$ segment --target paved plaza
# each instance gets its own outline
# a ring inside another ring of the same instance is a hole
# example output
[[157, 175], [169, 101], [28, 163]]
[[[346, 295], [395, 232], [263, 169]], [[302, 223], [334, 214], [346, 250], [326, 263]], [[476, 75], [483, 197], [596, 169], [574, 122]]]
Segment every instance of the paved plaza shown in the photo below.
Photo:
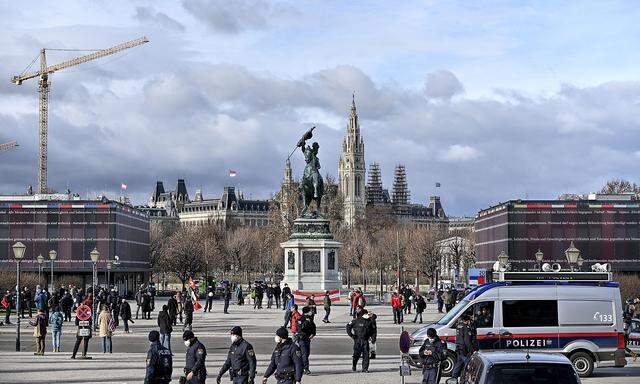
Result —
[[[151, 320], [136, 320], [131, 334], [124, 334], [120, 326], [113, 337], [113, 355], [99, 353], [99, 338], [95, 337], [91, 340], [90, 353], [92, 360], [70, 360], [70, 354], [75, 338], [75, 327], [66, 322], [63, 332], [61, 353], [50, 353], [50, 336], [47, 337], [47, 352], [44, 357], [34, 356], [35, 344], [31, 328], [25, 320], [22, 335], [22, 352], [15, 353], [15, 327], [0, 327], [0, 375], [2, 383], [134, 383], [143, 381], [148, 332], [155, 327], [157, 312], [153, 312]], [[303, 383], [327, 383], [337, 379], [344, 383], [383, 383], [400, 382], [398, 371], [399, 358], [398, 347], [399, 326], [393, 324], [391, 312], [388, 307], [371, 307], [378, 316], [378, 359], [372, 360], [369, 374], [351, 373], [351, 340], [346, 336], [345, 325], [349, 320], [347, 306], [333, 306], [332, 324], [323, 324], [317, 316], [318, 334], [311, 347], [311, 376], [304, 376]], [[229, 343], [228, 330], [234, 325], [242, 325], [246, 339], [254, 345], [258, 360], [257, 378], [264, 372], [274, 345], [273, 338], [275, 331], [283, 322], [283, 311], [276, 309], [254, 310], [252, 306], [231, 307], [229, 315], [221, 314], [221, 303], [215, 303], [213, 312], [204, 314], [198, 311], [194, 317], [194, 332], [205, 345], [208, 351], [207, 366], [210, 383], [215, 382], [215, 377], [225, 358]], [[596, 370], [594, 377], [584, 380], [584, 383], [637, 383], [640, 377], [640, 363], [631, 363], [625, 368], [601, 368]], [[172, 344], [174, 354], [174, 377], [176, 383], [184, 365], [185, 356], [180, 327], [175, 327]], [[440, 317], [431, 303], [425, 313], [425, 322]], [[413, 371], [406, 383], [420, 383], [420, 371]], [[407, 321], [405, 329], [411, 331], [419, 326]], [[156, 304], [156, 310], [163, 302], [159, 300]], [[229, 382], [228, 375], [223, 382]], [[276, 383], [272, 377], [269, 382]]]

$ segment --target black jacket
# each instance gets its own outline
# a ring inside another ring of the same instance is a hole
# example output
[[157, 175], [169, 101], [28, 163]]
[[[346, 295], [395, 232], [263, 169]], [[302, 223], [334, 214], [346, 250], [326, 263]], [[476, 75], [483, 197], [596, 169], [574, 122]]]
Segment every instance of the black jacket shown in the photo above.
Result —
[[129, 303], [127, 302], [125, 302], [121, 304], [120, 309], [120, 315], [123, 320], [127, 320], [131, 319], [131, 308]]
[[460, 353], [465, 356], [468, 356], [474, 352], [476, 348], [475, 346], [473, 332], [469, 326], [461, 322], [460, 322], [456, 330], [456, 352]]
[[355, 319], [348, 323], [346, 327], [347, 333], [352, 339], [369, 340], [374, 336], [374, 328], [371, 319], [362, 316]]
[[272, 354], [270, 363], [264, 374], [264, 377], [268, 378], [275, 372], [276, 379], [281, 380], [287, 379], [293, 381], [298, 382], [302, 381], [303, 367], [300, 348], [289, 338], [288, 339], [278, 344], [275, 348]]
[[169, 315], [167, 311], [159, 311], [157, 322], [159, 327], [159, 332], [162, 334], [170, 334], [172, 331], [172, 320]]
[[221, 368], [218, 375], [219, 378], [223, 376], [229, 369], [230, 371], [231, 378], [238, 376], [244, 376], [251, 379], [254, 379], [256, 374], [256, 359], [254, 350], [252, 345], [242, 338], [240, 340], [231, 344], [226, 361]]
[[196, 377], [205, 378], [207, 374], [205, 363], [206, 355], [206, 349], [202, 343], [201, 343], [196, 337], [194, 341], [189, 348], [188, 347], [186, 353], [185, 372], [193, 372]]
[[169, 314], [174, 318], [178, 311], [178, 304], [176, 299], [174, 298], [176, 297], [170, 297], [167, 304], [168, 306], [168, 310]]
[[303, 315], [298, 318], [297, 324], [297, 331], [298, 331], [297, 335], [299, 340], [310, 341], [310, 338], [316, 336], [316, 325], [310, 317]]
[[[442, 360], [444, 352], [443, 347], [445, 347], [437, 335], [433, 342], [430, 342], [427, 337], [419, 350], [419, 355], [423, 362], [423, 369], [429, 369], [433, 368]], [[426, 351], [431, 351], [430, 355], [425, 354]]]
[[163, 384], [171, 382], [172, 368], [172, 356], [169, 350], [156, 341], [152, 343], [148, 352], [146, 362], [147, 364], [144, 384]]

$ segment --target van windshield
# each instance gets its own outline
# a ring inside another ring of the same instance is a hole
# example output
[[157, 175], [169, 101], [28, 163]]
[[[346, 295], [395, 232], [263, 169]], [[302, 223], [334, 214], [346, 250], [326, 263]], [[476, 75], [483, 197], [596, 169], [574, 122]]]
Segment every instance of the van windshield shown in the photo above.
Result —
[[524, 384], [578, 384], [579, 381], [573, 367], [569, 364], [522, 363], [511, 363], [507, 364], [497, 364], [491, 367], [489, 371], [486, 384], [509, 384], [513, 383]]
[[456, 317], [461, 311], [470, 301], [466, 299], [463, 299], [439, 320], [435, 323], [445, 325], [449, 323], [452, 319]]

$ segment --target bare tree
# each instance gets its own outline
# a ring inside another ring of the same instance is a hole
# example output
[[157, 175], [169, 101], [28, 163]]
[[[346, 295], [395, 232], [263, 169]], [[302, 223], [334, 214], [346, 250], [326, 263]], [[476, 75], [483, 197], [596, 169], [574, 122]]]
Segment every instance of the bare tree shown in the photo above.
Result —
[[442, 236], [438, 231], [420, 227], [415, 227], [411, 230], [406, 232], [409, 250], [407, 260], [409, 264], [414, 267], [424, 276], [428, 278], [433, 286], [438, 268], [439, 270], [441, 259], [441, 250], [438, 242]]
[[181, 226], [168, 240], [164, 245], [163, 250], [163, 264], [168, 271], [176, 276], [182, 282], [183, 289], [188, 278], [197, 274], [204, 270], [205, 264], [203, 253], [203, 244], [201, 234], [197, 227]]
[[612, 179], [607, 181], [604, 187], [603, 187], [599, 193], [608, 194], [633, 193], [639, 193], [640, 189], [635, 183], [631, 183], [630, 181], [622, 179]]

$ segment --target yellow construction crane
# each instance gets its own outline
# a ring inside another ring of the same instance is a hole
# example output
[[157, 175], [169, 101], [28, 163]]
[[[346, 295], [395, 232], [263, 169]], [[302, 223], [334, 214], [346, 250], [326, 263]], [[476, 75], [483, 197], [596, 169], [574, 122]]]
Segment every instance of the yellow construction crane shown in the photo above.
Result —
[[42, 48], [38, 56], [30, 65], [32, 65], [39, 56], [40, 60], [40, 70], [36, 72], [26, 73], [12, 77], [12, 84], [21, 85], [23, 81], [39, 77], [39, 164], [38, 173], [39, 193], [43, 194], [47, 192], [47, 146], [48, 124], [48, 95], [50, 87], [49, 75], [57, 71], [116, 53], [131, 48], [147, 43], [149, 41], [145, 36], [137, 39], [120, 44], [107, 49], [97, 50], [89, 54], [65, 61], [58, 64], [47, 67], [46, 60], [46, 51], [51, 49]]
[[6, 151], [19, 146], [17, 142], [17, 141], [14, 140], [9, 142], [0, 144], [0, 152]]

